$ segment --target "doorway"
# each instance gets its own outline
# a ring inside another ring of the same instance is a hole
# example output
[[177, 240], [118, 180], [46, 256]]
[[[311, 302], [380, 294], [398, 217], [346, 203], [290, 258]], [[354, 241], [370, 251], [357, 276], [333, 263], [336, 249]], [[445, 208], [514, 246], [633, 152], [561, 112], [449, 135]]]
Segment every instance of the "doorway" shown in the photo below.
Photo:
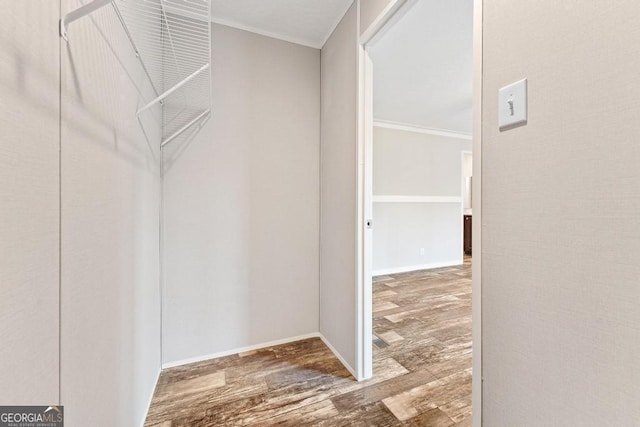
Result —
[[[394, 316], [394, 307], [379, 302], [377, 298], [374, 307], [374, 276], [378, 277], [376, 284], [388, 281], [393, 285], [397, 278], [385, 278], [385, 271], [374, 264], [374, 231], [385, 225], [380, 219], [378, 205], [387, 207], [398, 204], [437, 204], [441, 209], [448, 203], [455, 206], [459, 238], [456, 242], [460, 265], [464, 266], [463, 257], [464, 215], [471, 212], [465, 202], [473, 193], [473, 222], [478, 224], [480, 217], [480, 121], [479, 108], [473, 108], [469, 115], [468, 132], [417, 123], [413, 120], [386, 120], [380, 117], [374, 107], [379, 91], [375, 90], [377, 74], [376, 51], [386, 38], [395, 33], [407, 31], [407, 22], [429, 2], [398, 1], [395, 8], [390, 8], [366, 31], [361, 40], [361, 69], [359, 165], [359, 221], [362, 226], [358, 238], [359, 247], [358, 338], [358, 372], [361, 379], [376, 375], [373, 364], [376, 344], [372, 345], [374, 327], [380, 326], [380, 319], [374, 320], [374, 310], [378, 313], [386, 308], [391, 313], [386, 321], [400, 320], [402, 316]], [[467, 137], [468, 145], [461, 147], [456, 154], [457, 173], [454, 192], [423, 192], [419, 194], [382, 194], [374, 189], [375, 157], [376, 135], [389, 130], [448, 138], [462, 141]], [[481, 344], [480, 339], [480, 227], [475, 227], [474, 234], [475, 246], [473, 293], [467, 297], [473, 301], [473, 355], [473, 381], [474, 419], [481, 416], [480, 395]], [[474, 88], [469, 91], [468, 105], [479, 106], [481, 93], [479, 85], [481, 74], [481, 1], [469, 0], [473, 5], [469, 21], [470, 66], [468, 72], [468, 84]], [[428, 262], [418, 263], [407, 263], [407, 267], [425, 267], [419, 270], [406, 269], [424, 277], [432, 273], [424, 268], [446, 266]], [[463, 172], [465, 156], [472, 151], [474, 155], [471, 175], [476, 175], [477, 179], [467, 179]], [[380, 337], [383, 345], [402, 338], [400, 334], [386, 334], [382, 332]], [[428, 249], [421, 246], [410, 250], [417, 256], [426, 255]], [[464, 270], [453, 273], [464, 275]]]

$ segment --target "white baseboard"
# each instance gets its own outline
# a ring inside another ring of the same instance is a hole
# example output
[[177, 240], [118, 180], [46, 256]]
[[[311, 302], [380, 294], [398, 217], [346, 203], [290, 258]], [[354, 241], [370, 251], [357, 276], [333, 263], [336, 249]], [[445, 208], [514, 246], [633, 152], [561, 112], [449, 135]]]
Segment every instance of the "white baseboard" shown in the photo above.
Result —
[[162, 369], [160, 368], [159, 367], [154, 384], [147, 402], [146, 409], [144, 416], [140, 424], [140, 427], [144, 427], [144, 425], [146, 421], [153, 398], [159, 379]]
[[262, 343], [250, 346], [242, 347], [220, 352], [185, 359], [164, 363], [163, 362], [162, 369], [166, 369], [179, 366], [195, 363], [227, 356], [245, 352], [257, 350], [278, 345], [287, 344], [293, 342], [311, 338], [320, 338], [320, 334], [316, 332], [313, 333]]
[[[323, 342], [331, 351], [334, 355], [353, 376], [356, 380], [360, 381], [355, 371], [350, 365], [324, 336], [323, 334], [317, 332], [308, 334], [272, 341], [245, 347], [237, 348], [230, 350], [201, 356], [164, 363], [161, 369], [166, 369], [209, 360], [245, 352], [258, 350], [278, 345], [286, 344], [310, 338], [320, 338]], [[150, 398], [149, 404], [152, 402]]]
[[385, 269], [374, 270], [372, 274], [374, 276], [379, 276], [392, 274], [396, 274], [415, 271], [438, 268], [449, 267], [463, 264], [463, 259], [461, 258], [457, 260], [439, 262], [426, 264], [407, 266], [397, 267]]

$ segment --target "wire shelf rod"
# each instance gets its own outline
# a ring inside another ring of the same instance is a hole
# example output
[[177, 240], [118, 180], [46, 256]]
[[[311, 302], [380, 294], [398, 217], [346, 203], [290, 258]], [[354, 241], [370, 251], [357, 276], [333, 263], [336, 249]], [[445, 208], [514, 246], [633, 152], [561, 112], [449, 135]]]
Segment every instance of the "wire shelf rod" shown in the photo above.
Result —
[[206, 64], [183, 80], [179, 83], [168, 90], [150, 102], [139, 110], [138, 109], [137, 116], [151, 107], [158, 102], [162, 100], [174, 92], [194, 78], [199, 74], [208, 69], [210, 65]]
[[161, 144], [161, 149], [172, 141], [189, 128], [200, 120], [211, 113], [210, 109], [202, 113], [178, 130], [173, 134], [165, 139]]

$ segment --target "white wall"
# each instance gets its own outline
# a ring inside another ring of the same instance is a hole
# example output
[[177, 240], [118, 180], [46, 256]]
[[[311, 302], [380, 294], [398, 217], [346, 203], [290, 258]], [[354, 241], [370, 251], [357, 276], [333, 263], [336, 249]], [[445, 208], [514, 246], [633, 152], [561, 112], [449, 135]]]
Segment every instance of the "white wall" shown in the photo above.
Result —
[[460, 197], [462, 177], [462, 151], [471, 151], [471, 140], [385, 128], [375, 126], [374, 131], [373, 178], [373, 195], [451, 196]]
[[0, 5], [3, 11], [0, 17], [0, 115], [2, 134], [0, 141], [0, 301], [0, 401], [2, 405], [54, 404], [58, 402], [59, 308], [59, 161], [59, 53], [57, 27], [59, 4], [55, 2], [1, 0]]
[[[72, 24], [69, 30], [70, 43], [62, 43], [61, 166], [61, 390], [68, 425], [139, 425], [144, 418], [160, 367], [159, 232], [160, 175], [159, 170], [159, 126], [146, 128], [151, 140], [146, 140], [135, 118], [136, 108], [144, 103], [136, 87], [150, 100], [153, 94], [112, 8], [108, 7]], [[63, 13], [79, 6], [75, 0], [63, 1]]]
[[[462, 213], [461, 209], [462, 169], [462, 151], [471, 150], [471, 140], [378, 127], [374, 127], [373, 168], [374, 219], [373, 238], [373, 274], [385, 274], [458, 264], [462, 263]], [[378, 202], [380, 196], [406, 196], [407, 202]], [[443, 203], [437, 198], [448, 198]]]
[[382, 275], [462, 264], [462, 235], [461, 226], [462, 218], [460, 203], [403, 202], [381, 203], [374, 202], [373, 215], [374, 220], [373, 245], [373, 275]]
[[[640, 147], [638, 143], [640, 103], [639, 58], [637, 53], [640, 42], [640, 8], [636, 0], [620, 0], [614, 5], [598, 2], [561, 2], [550, 0], [523, 2], [484, 0], [484, 45], [482, 181], [482, 248], [483, 418], [487, 426], [537, 426], [541, 425], [620, 426], [637, 425], [640, 418], [640, 327], [640, 219]], [[525, 77], [528, 81], [529, 115], [528, 125], [503, 132], [498, 131], [497, 89]]]
[[319, 332], [318, 274], [320, 82], [320, 54], [318, 50], [214, 24], [212, 37], [213, 77], [213, 117], [187, 146], [170, 145], [165, 155], [164, 200], [164, 284], [163, 363], [170, 363], [191, 358], [198, 358], [247, 346]]
[[[132, 79], [144, 89], [135, 57], [110, 9], [73, 24], [70, 45], [60, 44], [58, 29], [61, 5], [33, 0], [19, 2], [3, 1], [1, 40], [0, 85], [3, 132], [1, 143], [0, 190], [3, 196], [0, 211], [0, 335], [3, 341], [0, 358], [0, 402], [25, 405], [63, 404], [68, 425], [139, 425], [144, 417], [160, 366], [160, 331], [158, 273], [158, 229], [159, 185], [158, 150], [151, 152], [135, 120], [135, 108], [139, 98]], [[63, 12], [77, 6], [75, 0], [62, 2]], [[110, 37], [112, 51], [97, 29]]]
[[336, 350], [351, 370], [356, 366], [356, 316], [355, 310], [356, 282], [356, 219], [357, 212], [356, 199], [358, 69], [358, 2], [354, 2], [322, 49], [322, 126], [321, 157], [322, 161], [321, 180], [320, 269], [320, 331], [326, 339]]

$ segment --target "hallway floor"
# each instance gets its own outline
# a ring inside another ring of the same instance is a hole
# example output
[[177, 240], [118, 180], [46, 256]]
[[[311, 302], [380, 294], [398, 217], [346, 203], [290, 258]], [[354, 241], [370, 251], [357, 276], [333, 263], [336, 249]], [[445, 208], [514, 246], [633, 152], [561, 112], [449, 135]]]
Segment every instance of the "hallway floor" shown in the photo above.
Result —
[[471, 258], [466, 258], [462, 266], [383, 276], [374, 279], [374, 334], [385, 342], [374, 346], [374, 378], [358, 384], [320, 339], [316, 338], [165, 370], [159, 379], [145, 426], [163, 427], [188, 426], [261, 425], [392, 426], [471, 426]]

